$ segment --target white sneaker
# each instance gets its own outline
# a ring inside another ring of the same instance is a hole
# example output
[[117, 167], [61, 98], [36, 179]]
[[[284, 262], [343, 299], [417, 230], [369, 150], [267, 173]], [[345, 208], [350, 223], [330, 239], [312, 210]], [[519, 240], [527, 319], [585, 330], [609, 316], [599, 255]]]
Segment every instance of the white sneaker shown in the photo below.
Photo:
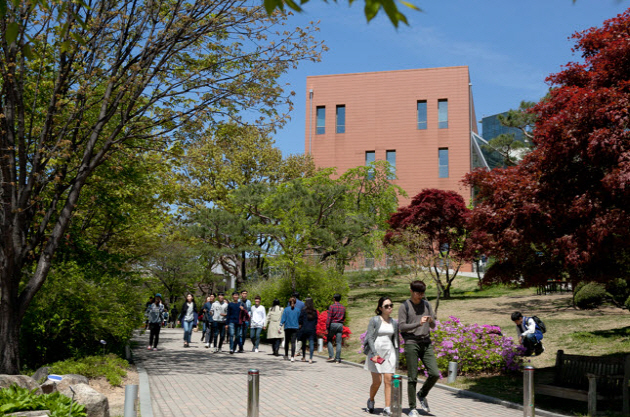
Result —
[[430, 413], [430, 409], [426, 397], [421, 397], [418, 392], [417, 395], [417, 397], [419, 401], [419, 405], [420, 409], [428, 413]]
[[290, 361], [293, 362], [294, 362], [295, 358], [293, 357], [291, 357]]
[[416, 409], [412, 409], [408, 414], [409, 417], [420, 417], [420, 415]]
[[255, 349], [254, 352], [257, 353], [259, 352], [259, 349]]
[[152, 346], [149, 345], [147, 349], [150, 350], [152, 350]]
[[209, 348], [210, 346], [209, 342], [208, 344], [207, 342], [205, 345], [206, 348]]

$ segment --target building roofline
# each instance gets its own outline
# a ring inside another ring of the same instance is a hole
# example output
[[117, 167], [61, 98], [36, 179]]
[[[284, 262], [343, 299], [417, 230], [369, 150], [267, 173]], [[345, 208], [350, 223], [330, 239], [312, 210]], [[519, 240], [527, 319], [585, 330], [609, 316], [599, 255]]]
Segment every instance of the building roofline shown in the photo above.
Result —
[[430, 71], [450, 69], [448, 70], [459, 69], [464, 69], [468, 70], [469, 68], [466, 64], [461, 66], [436, 67], [430, 68], [418, 68], [412, 69], [394, 70], [378, 71], [364, 72], [346, 73], [336, 74], [314, 75], [310, 75], [306, 78], [316, 78], [330, 77], [349, 76], [362, 75], [379, 74], [394, 73], [407, 72]]

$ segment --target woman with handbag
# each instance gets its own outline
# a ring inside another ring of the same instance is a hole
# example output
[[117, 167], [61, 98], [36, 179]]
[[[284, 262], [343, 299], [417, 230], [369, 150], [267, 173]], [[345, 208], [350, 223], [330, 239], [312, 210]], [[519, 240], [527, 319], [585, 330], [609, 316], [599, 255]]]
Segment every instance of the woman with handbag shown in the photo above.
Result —
[[393, 303], [390, 298], [384, 296], [379, 299], [377, 307], [375, 311], [376, 315], [370, 319], [364, 343], [364, 352], [367, 356], [365, 363], [364, 369], [369, 370], [372, 376], [372, 383], [370, 387], [369, 396], [367, 403], [367, 408], [370, 413], [374, 413], [375, 397], [379, 389], [382, 382], [384, 382], [385, 388], [385, 407], [383, 411], [383, 415], [388, 416], [392, 415], [390, 407], [391, 397], [391, 385], [392, 377], [396, 370], [398, 362], [399, 345], [398, 334], [398, 322], [390, 317], [393, 310]]
[[272, 341], [273, 356], [279, 356], [279, 352], [280, 346], [284, 336], [283, 332], [281, 331], [280, 324], [284, 309], [280, 305], [280, 301], [274, 298], [272, 307], [270, 308], [266, 317], [265, 326], [267, 329], [267, 339]]

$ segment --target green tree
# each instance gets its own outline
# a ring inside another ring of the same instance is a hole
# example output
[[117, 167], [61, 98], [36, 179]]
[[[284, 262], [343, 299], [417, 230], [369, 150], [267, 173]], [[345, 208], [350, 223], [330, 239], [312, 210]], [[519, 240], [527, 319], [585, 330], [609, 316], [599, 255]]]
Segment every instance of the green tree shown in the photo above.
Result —
[[304, 60], [318, 60], [324, 45], [313, 40], [313, 28], [285, 28], [286, 16], [268, 16], [264, 9], [237, 0], [158, 3], [138, 3], [132, 0], [72, 2], [55, 0], [41, 7], [41, 2], [3, 2], [1, 6], [0, 91], [0, 172], [2, 208], [0, 212], [0, 340], [0, 373], [18, 373], [20, 364], [18, 346], [20, 326], [30, 302], [43, 285], [87, 183], [100, 165], [117, 153], [123, 154], [131, 149], [174, 150], [187, 144], [175, 142], [182, 126], [201, 128], [226, 119], [238, 120], [241, 109], [260, 116], [255, 123], [279, 126], [287, 119], [280, 109], [289, 104], [290, 94], [284, 93], [277, 80], [280, 75]]

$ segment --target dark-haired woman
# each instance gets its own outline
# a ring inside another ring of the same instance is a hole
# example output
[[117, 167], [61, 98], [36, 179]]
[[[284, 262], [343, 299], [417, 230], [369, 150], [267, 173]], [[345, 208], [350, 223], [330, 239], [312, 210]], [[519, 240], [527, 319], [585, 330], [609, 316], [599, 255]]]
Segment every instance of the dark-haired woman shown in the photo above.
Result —
[[295, 355], [297, 335], [299, 328], [299, 318], [302, 311], [296, 307], [296, 298], [292, 296], [289, 300], [289, 306], [283, 312], [280, 325], [284, 328], [285, 342], [285, 354], [284, 359], [287, 360], [289, 359], [288, 355], [289, 341], [291, 345], [291, 356], [290, 358], [291, 362], [295, 362]]
[[184, 330], [184, 347], [189, 347], [191, 340], [191, 335], [193, 330], [197, 325], [198, 320], [196, 303], [192, 294], [188, 293], [186, 297], [186, 300], [183, 304], [179, 317], [179, 322], [182, 326]]
[[391, 415], [390, 405], [391, 397], [391, 385], [392, 375], [395, 373], [398, 361], [399, 342], [398, 341], [398, 322], [390, 317], [393, 310], [393, 304], [390, 298], [386, 297], [381, 297], [375, 310], [376, 316], [372, 317], [369, 323], [364, 344], [364, 352], [367, 356], [364, 369], [369, 370], [372, 376], [372, 382], [367, 403], [367, 408], [370, 413], [374, 413], [375, 396], [382, 382], [384, 382], [385, 388], [385, 407], [383, 411], [383, 415]]
[[313, 363], [312, 359], [313, 357], [315, 343], [317, 322], [318, 322], [318, 311], [315, 309], [313, 299], [309, 297], [305, 299], [305, 307], [302, 309], [299, 320], [300, 329], [299, 332], [300, 336], [299, 338], [302, 344], [302, 361], [306, 362], [305, 352], [306, 354], [306, 341], [308, 341], [310, 354], [309, 363]]
[[266, 317], [265, 327], [267, 328], [267, 339], [272, 341], [273, 356], [279, 356], [279, 351], [281, 343], [284, 337], [284, 335], [280, 327], [280, 324], [284, 309], [280, 305], [280, 301], [274, 298], [272, 307], [270, 308]]

